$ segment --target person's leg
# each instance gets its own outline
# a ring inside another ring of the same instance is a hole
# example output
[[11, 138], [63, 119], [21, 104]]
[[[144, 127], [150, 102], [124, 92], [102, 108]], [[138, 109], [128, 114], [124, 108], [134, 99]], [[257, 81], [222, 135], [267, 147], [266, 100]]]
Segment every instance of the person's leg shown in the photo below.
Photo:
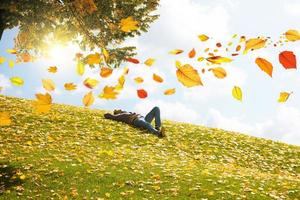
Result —
[[133, 125], [137, 127], [146, 129], [150, 132], [158, 136], [160, 133], [159, 131], [152, 126], [149, 122], [145, 121], [145, 119], [141, 118], [137, 119], [136, 119], [133, 124]]
[[155, 117], [155, 128], [158, 129], [161, 127], [160, 111], [160, 110], [156, 105], [145, 117], [146, 122], [150, 123], [150, 125], [152, 121]]

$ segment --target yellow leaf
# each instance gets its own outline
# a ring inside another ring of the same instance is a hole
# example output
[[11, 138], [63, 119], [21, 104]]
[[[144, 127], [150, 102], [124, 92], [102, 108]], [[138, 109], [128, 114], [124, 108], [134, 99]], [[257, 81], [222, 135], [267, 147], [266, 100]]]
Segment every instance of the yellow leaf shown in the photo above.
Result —
[[290, 93], [286, 92], [281, 92], [279, 96], [278, 101], [279, 103], [283, 103], [287, 101], [291, 93], [292, 94], [292, 92]]
[[102, 67], [100, 72], [100, 76], [104, 78], [106, 78], [110, 76], [112, 74], [113, 70], [113, 69], [106, 67]]
[[122, 90], [124, 86], [125, 80], [125, 76], [123, 75], [121, 76], [120, 76], [118, 80], [118, 84], [116, 86], [116, 90]]
[[234, 86], [232, 90], [232, 96], [236, 99], [240, 101], [242, 101], [242, 91], [240, 87], [236, 86]]
[[127, 67], [125, 67], [123, 71], [123, 75], [127, 75], [129, 72], [129, 68]]
[[27, 141], [26, 144], [30, 146], [32, 145], [32, 141]]
[[72, 90], [75, 90], [77, 86], [75, 84], [71, 83], [65, 83], [64, 86], [65, 90], [70, 90], [68, 91]]
[[206, 60], [214, 64], [228, 63], [233, 61], [232, 60], [232, 59], [225, 57], [217, 56], [213, 56], [206, 59]]
[[109, 55], [108, 51], [104, 48], [103, 47], [102, 52], [104, 57], [107, 62], [109, 59]]
[[183, 52], [183, 50], [179, 49], [175, 49], [173, 50], [172, 50], [168, 53], [174, 55], [175, 55], [179, 54]]
[[95, 79], [88, 78], [84, 80], [83, 84], [90, 89], [92, 89], [98, 85], [99, 81]]
[[118, 94], [118, 92], [117, 92], [115, 87], [110, 86], [106, 86], [103, 88], [103, 92], [99, 95], [99, 98], [110, 99], [116, 99]]
[[13, 68], [15, 63], [14, 62], [13, 60], [9, 60], [8, 62], [8, 66], [11, 68]]
[[92, 91], [89, 92], [84, 96], [82, 101], [83, 101], [84, 106], [88, 107], [92, 105], [93, 104], [95, 99], [94, 98]]
[[187, 64], [184, 65], [179, 67], [176, 72], [177, 78], [183, 85], [187, 87], [191, 87], [199, 85], [203, 85], [201, 81], [201, 79], [197, 71], [191, 65]]
[[225, 70], [221, 67], [217, 67], [215, 68], [211, 68], [207, 71], [212, 71], [215, 76], [216, 77], [221, 79], [226, 77], [227, 74]]
[[180, 65], [182, 65], [180, 61], [176, 60], [175, 62], [175, 66], [178, 68], [182, 66]]
[[201, 39], [199, 40], [203, 42], [208, 40], [209, 38], [207, 35], [203, 34], [199, 35], [198, 38]]
[[57, 71], [57, 67], [55, 66], [51, 66], [48, 68], [48, 72], [52, 73], [56, 73]]
[[151, 58], [148, 59], [143, 63], [148, 66], [149, 66], [149, 67], [153, 65], [155, 61], [155, 59]]
[[196, 60], [200, 62], [204, 60], [206, 58], [202, 57], [200, 57]]
[[6, 52], [12, 54], [17, 54], [17, 50], [15, 49], [7, 49]]
[[175, 88], [170, 88], [172, 89], [168, 89], [164, 91], [164, 95], [171, 95], [175, 93], [176, 92]]
[[153, 76], [153, 80], [157, 82], [162, 83], [163, 82], [163, 78], [162, 78], [158, 75], [154, 73]]
[[9, 113], [5, 112], [0, 112], [0, 126], [9, 126], [11, 123], [11, 121]]
[[19, 178], [22, 180], [24, 180], [26, 177], [23, 173]]
[[79, 76], [80, 74], [80, 76], [84, 74], [85, 70], [85, 67], [83, 62], [79, 61], [77, 63], [77, 72]]
[[22, 78], [18, 77], [11, 77], [10, 80], [13, 85], [18, 86], [22, 86], [24, 84], [24, 80]]
[[46, 90], [51, 92], [51, 91], [55, 90], [55, 83], [50, 79], [42, 79], [42, 83], [45, 90], [46, 88]]
[[138, 29], [138, 22], [134, 20], [132, 16], [128, 17], [126, 19], [122, 19], [120, 23], [121, 30], [124, 32], [128, 32], [127, 33]]
[[133, 80], [137, 83], [138, 83], [138, 84], [143, 82], [144, 81], [143, 78], [139, 77], [137, 77]]
[[37, 99], [37, 100], [32, 103], [32, 104], [35, 109], [37, 113], [46, 113], [50, 111], [52, 102], [52, 98], [50, 94], [49, 93], [43, 94], [38, 93], [38, 94], [35, 95]]
[[259, 66], [261, 70], [265, 72], [271, 77], [272, 77], [273, 67], [273, 66], [270, 62], [263, 58], [256, 58], [255, 63]]
[[254, 38], [252, 39], [247, 40], [245, 45], [244, 54], [246, 54], [249, 50], [253, 50], [263, 48], [265, 45], [267, 40], [266, 39]]
[[285, 34], [286, 37], [288, 41], [294, 41], [292, 42], [299, 40], [300, 40], [300, 35], [298, 31], [296, 30], [288, 30]]
[[5, 62], [5, 58], [1, 56], [0, 57], [0, 64], [3, 64]]
[[98, 64], [101, 63], [102, 60], [99, 53], [94, 53], [96, 54], [89, 54], [86, 58], [86, 63], [90, 65]]

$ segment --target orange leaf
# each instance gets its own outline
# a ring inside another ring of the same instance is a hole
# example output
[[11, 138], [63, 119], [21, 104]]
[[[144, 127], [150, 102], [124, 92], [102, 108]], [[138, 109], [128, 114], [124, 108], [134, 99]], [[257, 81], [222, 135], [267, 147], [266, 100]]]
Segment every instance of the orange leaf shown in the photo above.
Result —
[[48, 72], [52, 73], [56, 73], [57, 71], [57, 67], [55, 66], [51, 66], [48, 68]]
[[119, 94], [116, 90], [116, 88], [114, 87], [108, 86], [106, 86], [103, 88], [103, 92], [98, 96], [99, 98], [110, 99], [116, 99], [118, 94]]
[[195, 57], [196, 53], [195, 49], [193, 48], [189, 53], [188, 55], [190, 59], [191, 58]]
[[84, 80], [83, 84], [90, 89], [92, 89], [98, 85], [99, 81], [95, 79], [88, 78]]
[[38, 94], [35, 95], [37, 100], [32, 103], [33, 107], [34, 107], [37, 113], [46, 113], [50, 111], [52, 102], [52, 98], [50, 94], [49, 93], [43, 94], [38, 93]]
[[153, 76], [153, 80], [157, 82], [162, 83], [163, 81], [163, 79], [158, 75], [154, 73]]
[[273, 66], [270, 62], [263, 58], [256, 58], [255, 63], [259, 66], [261, 70], [265, 72], [271, 77], [272, 77], [273, 67]]
[[70, 91], [71, 90], [75, 90], [76, 89], [76, 85], [72, 83], [65, 83], [64, 86], [65, 89]]
[[102, 67], [101, 69], [100, 76], [104, 78], [108, 77], [112, 74], [113, 70], [110, 68], [106, 67]]
[[245, 45], [244, 54], [245, 54], [250, 50], [259, 49], [264, 47], [266, 43], [267, 40], [266, 39], [254, 38], [252, 39], [247, 40]]
[[89, 92], [84, 96], [82, 101], [83, 101], [84, 106], [88, 107], [92, 105], [93, 104], [95, 99], [94, 98], [92, 91]]
[[134, 58], [126, 58], [125, 60], [132, 63], [137, 64], [139, 64], [139, 60]]
[[176, 92], [175, 88], [170, 88], [172, 89], [168, 89], [164, 91], [164, 95], [171, 95], [175, 93]]
[[207, 71], [212, 71], [215, 76], [216, 77], [221, 79], [226, 77], [227, 74], [225, 70], [221, 67], [217, 67], [215, 68], [211, 68]]
[[138, 97], [141, 98], [146, 98], [148, 96], [147, 92], [143, 89], [138, 89], [137, 92]]
[[187, 64], [184, 65], [179, 67], [178, 67], [176, 72], [177, 78], [183, 85], [187, 87], [191, 87], [199, 85], [203, 85], [201, 81], [201, 79], [197, 71], [191, 65]]
[[296, 68], [297, 64], [296, 63], [296, 57], [292, 51], [284, 51], [279, 54], [279, 60], [281, 64], [282, 64], [285, 69], [287, 69]]
[[86, 63], [90, 65], [98, 64], [101, 63], [102, 60], [99, 53], [94, 53], [96, 54], [90, 54], [87, 56], [86, 57]]

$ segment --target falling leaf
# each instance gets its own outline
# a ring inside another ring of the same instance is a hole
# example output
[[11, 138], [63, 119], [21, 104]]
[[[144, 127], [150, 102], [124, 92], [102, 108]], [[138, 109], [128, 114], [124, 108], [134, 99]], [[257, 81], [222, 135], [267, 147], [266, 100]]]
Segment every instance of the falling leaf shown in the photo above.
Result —
[[134, 58], [126, 58], [125, 60], [132, 63], [137, 64], [139, 64], [139, 60]]
[[106, 67], [102, 67], [100, 72], [100, 76], [104, 78], [106, 78], [110, 76], [112, 74], [113, 70], [113, 69]]
[[116, 99], [118, 94], [119, 94], [116, 90], [116, 88], [111, 86], [106, 86], [103, 88], [103, 92], [98, 96], [99, 98], [110, 99]]
[[203, 42], [208, 40], [209, 38], [207, 35], [203, 34], [199, 35], [198, 38], [201, 39], [199, 40]]
[[96, 87], [98, 85], [99, 81], [95, 79], [90, 78], [86, 78], [83, 83], [87, 88], [92, 89]]
[[52, 73], [56, 73], [57, 71], [57, 67], [55, 66], [51, 66], [48, 68], [48, 72]]
[[106, 62], [107, 61], [109, 60], [109, 55], [108, 51], [104, 48], [102, 48], [102, 52]]
[[241, 46], [241, 45], [238, 45], [236, 48], [237, 53], [239, 50], [240, 52]]
[[118, 84], [116, 86], [116, 90], [122, 90], [124, 86], [125, 80], [125, 76], [123, 75], [121, 75], [118, 80]]
[[24, 84], [24, 80], [22, 78], [18, 77], [11, 77], [10, 80], [13, 85], [18, 86], [22, 86]]
[[137, 83], [138, 83], [138, 84], [143, 82], [144, 81], [143, 78], [139, 77], [137, 77], [133, 80]]
[[296, 63], [296, 57], [292, 51], [284, 51], [279, 54], [279, 60], [281, 64], [282, 64], [285, 69], [289, 69], [296, 68], [297, 64]]
[[81, 59], [83, 56], [83, 54], [81, 53], [76, 53], [75, 56], [76, 59]]
[[148, 58], [144, 63], [145, 65], [149, 66], [149, 67], [153, 65], [155, 61], [156, 60], [152, 58]]
[[29, 62], [33, 61], [33, 59], [29, 53], [25, 52], [26, 53], [21, 53], [20, 55], [21, 61], [25, 62]]
[[273, 66], [270, 62], [263, 58], [256, 58], [255, 63], [259, 66], [261, 70], [265, 72], [271, 77], [272, 77], [273, 67]]
[[283, 103], [287, 101], [289, 97], [292, 93], [291, 91], [291, 93], [285, 92], [281, 92], [279, 96], [278, 101], [279, 103]]
[[71, 91], [69, 90], [75, 90], [77, 86], [73, 83], [65, 83], [64, 86], [65, 90]]
[[300, 40], [300, 35], [298, 31], [296, 30], [288, 30], [285, 34], [286, 37], [288, 41], [294, 41], [292, 42], [299, 40]]
[[92, 105], [93, 104], [95, 99], [94, 98], [92, 91], [89, 92], [84, 96], [82, 101], [84, 105], [84, 106], [88, 107]]
[[85, 70], [85, 66], [83, 62], [82, 61], [78, 61], [77, 64], [77, 71], [78, 75], [82, 76], [84, 74]]
[[263, 48], [265, 45], [267, 40], [266, 39], [254, 38], [255, 39], [250, 39], [246, 41], [244, 52], [245, 55], [249, 50], [253, 50]]
[[137, 92], [138, 97], [141, 98], [146, 98], [148, 96], [147, 92], [143, 89], [138, 89]]
[[175, 66], [178, 68], [182, 66], [180, 65], [182, 65], [180, 61], [176, 60], [175, 62]]
[[177, 78], [183, 85], [187, 87], [191, 87], [199, 85], [203, 85], [201, 81], [201, 79], [196, 69], [194, 69], [191, 65], [187, 64], [184, 65], [179, 67], [176, 72]]
[[123, 74], [126, 75], [129, 73], [129, 68], [127, 67], [125, 67], [123, 71]]
[[51, 92], [51, 91], [55, 90], [55, 83], [50, 79], [42, 79], [42, 83], [45, 90], [46, 88], [46, 90]]
[[228, 63], [233, 61], [232, 60], [232, 59], [226, 57], [216, 56], [211, 56], [213, 57], [206, 58], [206, 60], [214, 64]]
[[221, 79], [226, 77], [227, 74], [225, 70], [221, 67], [217, 67], [215, 68], [211, 68], [207, 71], [212, 71], [215, 76], [216, 77]]
[[0, 112], [0, 126], [9, 126], [11, 123], [11, 121], [9, 113], [5, 112]]
[[240, 87], [236, 86], [234, 86], [232, 90], [232, 96], [236, 99], [240, 101], [242, 101], [242, 91]]
[[183, 52], [183, 50], [179, 49], [173, 49], [175, 50], [171, 50], [169, 53], [169, 54], [176, 55], [177, 55]]
[[175, 88], [170, 88], [172, 89], [168, 89], [164, 91], [164, 95], [171, 95], [175, 93], [176, 92]]
[[158, 75], [154, 73], [152, 78], [153, 78], [154, 81], [161, 83], [163, 82], [163, 78], [162, 78]]
[[196, 52], [194, 48], [189, 52], [189, 55], [188, 53], [189, 58], [194, 58], [196, 54]]
[[128, 17], [126, 19], [122, 19], [120, 23], [121, 30], [124, 32], [128, 32], [126, 33], [137, 30], [138, 28], [138, 22], [134, 20], [132, 16]]
[[17, 50], [15, 49], [7, 49], [6, 52], [10, 54], [17, 54]]
[[99, 53], [94, 53], [96, 54], [89, 54], [86, 58], [86, 63], [90, 65], [98, 64], [102, 62], [102, 61], [101, 57]]
[[0, 64], [3, 64], [5, 62], [5, 58], [1, 56], [0, 57]]
[[50, 111], [52, 102], [52, 98], [50, 94], [49, 93], [43, 94], [38, 93], [38, 94], [35, 95], [37, 99], [37, 100], [32, 103], [32, 104], [35, 109], [37, 113], [46, 113]]
[[11, 68], [13, 68], [15, 64], [13, 60], [9, 60], [8, 62], [8, 66]]
[[216, 46], [219, 48], [223, 46], [222, 45], [219, 41], [217, 44], [216, 42]]
[[203, 57], [198, 57], [197, 61], [201, 62], [206, 58]]

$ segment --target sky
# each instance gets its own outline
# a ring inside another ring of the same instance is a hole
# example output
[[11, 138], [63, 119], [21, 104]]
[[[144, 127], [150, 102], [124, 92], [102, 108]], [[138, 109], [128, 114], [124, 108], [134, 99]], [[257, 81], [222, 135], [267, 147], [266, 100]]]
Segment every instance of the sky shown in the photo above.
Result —
[[[200, 74], [204, 85], [191, 88], [184, 87], [176, 78], [175, 60], [179, 60], [183, 63], [189, 63], [199, 71], [204, 65], [195, 59], [189, 59], [187, 54], [192, 48], [196, 49], [198, 58], [206, 47], [214, 47], [217, 41], [223, 44], [230, 42], [233, 34], [244, 35], [248, 38], [262, 36], [269, 36], [276, 40], [285, 32], [290, 29], [300, 30], [300, 2], [296, 0], [162, 0], [157, 12], [161, 17], [152, 24], [148, 32], [139, 37], [128, 39], [124, 45], [135, 45], [139, 54], [135, 57], [142, 61], [151, 57], [157, 60], [151, 68], [142, 64], [136, 65], [128, 63], [124, 63], [121, 68], [127, 66], [129, 70], [124, 89], [116, 100], [106, 100], [97, 98], [91, 109], [98, 109], [111, 110], [118, 108], [138, 112], [145, 115], [154, 106], [160, 106], [162, 118], [239, 132], [249, 135], [270, 139], [300, 146], [300, 70], [285, 70], [278, 61], [278, 54], [284, 50], [293, 51], [296, 56], [300, 56], [300, 44], [296, 42], [290, 42], [281, 47], [274, 48], [270, 47], [250, 52], [246, 55], [236, 57], [232, 63], [222, 65], [229, 75], [224, 79], [217, 79], [210, 73]], [[99, 76], [99, 69], [90, 69], [82, 76], [76, 75], [74, 56], [80, 50], [75, 46], [71, 46], [64, 49], [57, 49], [52, 59], [42, 59], [32, 63], [21, 63], [10, 69], [7, 63], [0, 65], [0, 85], [5, 89], [0, 93], [4, 95], [34, 99], [35, 93], [46, 92], [42, 87], [41, 79], [50, 78], [56, 83], [57, 87], [52, 94], [55, 103], [61, 103], [82, 106], [82, 97], [91, 90], [82, 85], [83, 80], [88, 77], [100, 80], [99, 87], [93, 89], [94, 94], [100, 94], [104, 85], [115, 85], [118, 77], [122, 73], [122, 69], [114, 71], [111, 77], [104, 79]], [[13, 40], [19, 30], [16, 28], [11, 30], [6, 30], [0, 42], [0, 56], [14, 60], [14, 56], [6, 53], [6, 49], [13, 47]], [[260, 70], [255, 63], [256, 57], [263, 57], [274, 64], [273, 79]], [[243, 91], [243, 101], [239, 102], [232, 97], [231, 91], [234, 85], [240, 86]], [[20, 76], [26, 81], [23, 87], [11, 86], [9, 78], [13, 76]], [[276, 101], [281, 91], [293, 92], [287, 102], [281, 104]], [[78, 84], [78, 89], [72, 92], [65, 91], [63, 85], [67, 82], [73, 82]], [[142, 88], [148, 91], [149, 96], [144, 100], [137, 97], [136, 90]], [[152, 80], [152, 73], [156, 73], [164, 78], [164, 83], [157, 83]], [[163, 95], [163, 90], [176, 87], [176, 94], [169, 96]], [[207, 34], [211, 39], [204, 43], [199, 41], [198, 34]], [[47, 73], [47, 68], [54, 65], [58, 66], [58, 72], [54, 74]], [[184, 53], [175, 56], [167, 53], [174, 49], [183, 49]], [[139, 85], [135, 83], [133, 79], [138, 76], [144, 77], [145, 82]]]

